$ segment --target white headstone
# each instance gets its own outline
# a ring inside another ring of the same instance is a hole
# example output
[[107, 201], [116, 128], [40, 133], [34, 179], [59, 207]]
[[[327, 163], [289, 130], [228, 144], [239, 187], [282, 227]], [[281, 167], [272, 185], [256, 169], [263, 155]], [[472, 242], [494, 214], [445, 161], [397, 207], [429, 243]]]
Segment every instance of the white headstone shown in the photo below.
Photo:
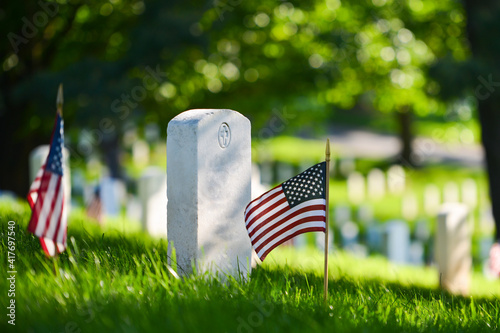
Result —
[[491, 205], [487, 205], [487, 206], [482, 208], [480, 212], [480, 216], [479, 227], [481, 233], [487, 234], [492, 233], [495, 227], [494, 218], [493, 218]]
[[[325, 233], [321, 232], [314, 232], [316, 241], [316, 246], [320, 251], [324, 251], [325, 247]], [[329, 252], [333, 252], [334, 248], [333, 246], [334, 234], [334, 230], [331, 228], [329, 228], [328, 241], [328, 247]]]
[[341, 234], [342, 245], [344, 248], [348, 248], [352, 245], [357, 244], [358, 240], [359, 230], [358, 226], [353, 222], [352, 221], [348, 221], [342, 226], [340, 230]]
[[437, 213], [441, 204], [441, 196], [439, 188], [435, 185], [434, 184], [430, 184], [425, 186], [424, 193], [424, 208], [426, 213], [433, 216]]
[[353, 172], [349, 174], [347, 180], [347, 184], [348, 198], [352, 203], [359, 204], [365, 200], [365, 181], [363, 175], [357, 172]]
[[126, 187], [123, 181], [121, 180], [109, 177], [102, 177], [100, 184], [100, 195], [104, 212], [107, 216], [115, 216], [119, 215], [122, 207], [126, 200]]
[[410, 235], [410, 231], [408, 226], [405, 222], [396, 220], [387, 223], [384, 235], [384, 239], [383, 243], [384, 251], [388, 259], [392, 262], [402, 264], [407, 263], [409, 259]]
[[301, 249], [307, 247], [307, 234], [299, 234], [292, 239], [293, 246], [299, 249]]
[[471, 237], [469, 227], [467, 221], [468, 209], [466, 205], [458, 203], [445, 203], [438, 214], [437, 223], [435, 251], [435, 256], [439, 274], [441, 286], [451, 292], [456, 293], [467, 294], [469, 289], [471, 265], [472, 265], [471, 252]]
[[459, 189], [456, 183], [454, 182], [447, 182], [444, 187], [443, 192], [443, 197], [444, 203], [454, 203], [459, 202]]
[[343, 225], [345, 223], [351, 220], [351, 209], [349, 206], [343, 205], [337, 205], [334, 210], [334, 223], [339, 227]]
[[141, 219], [143, 229], [151, 235], [161, 237], [166, 237], [167, 233], [167, 181], [165, 172], [160, 167], [147, 167], [138, 180], [138, 196], [141, 203], [142, 210]]
[[[128, 200], [127, 198], [126, 213], [127, 218], [128, 220], [140, 222], [142, 218], [142, 206], [140, 200], [135, 196], [129, 195]], [[165, 218], [165, 224], [166, 222], [166, 216]]]
[[422, 242], [426, 242], [430, 238], [431, 234], [430, 228], [427, 220], [420, 220], [416, 223], [415, 228], [415, 237]]
[[[30, 186], [35, 178], [38, 172], [41, 167], [45, 162], [49, 153], [50, 145], [43, 145], [37, 147], [31, 152], [29, 158], [30, 182]], [[63, 179], [64, 189], [65, 203], [66, 211], [69, 213], [71, 206], [71, 175], [69, 165], [69, 152], [67, 148], [64, 148], [63, 155]]]
[[387, 172], [387, 176], [388, 188], [389, 192], [395, 194], [400, 194], [404, 192], [406, 184], [406, 176], [404, 168], [399, 165], [394, 165], [389, 168]]
[[250, 121], [239, 113], [231, 110], [200, 109], [183, 112], [170, 121], [167, 130], [167, 144], [168, 220], [167, 224], [168, 240], [175, 246], [177, 264], [181, 272], [188, 273], [192, 272], [192, 265], [196, 266], [198, 272], [209, 271], [219, 271], [236, 276], [240, 273], [249, 273], [252, 253], [251, 243], [245, 227], [244, 211], [251, 198], [251, 148]]
[[367, 180], [368, 194], [370, 198], [377, 199], [382, 198], [385, 194], [385, 176], [383, 172], [379, 169], [373, 169], [368, 173]]
[[417, 217], [418, 213], [418, 202], [416, 197], [413, 193], [409, 193], [404, 196], [403, 196], [401, 204], [401, 212], [404, 219], [409, 220], [413, 220]]
[[466, 178], [462, 183], [461, 190], [462, 188], [462, 200], [470, 209], [474, 209], [477, 205], [478, 201], [478, 194], [477, 185], [475, 180], [470, 178]]
[[365, 205], [361, 205], [358, 207], [357, 216], [357, 220], [361, 223], [365, 225], [371, 224], [373, 222], [374, 218], [374, 214], [372, 206], [367, 204], [363, 204]]
[[149, 162], [150, 148], [148, 144], [148, 143], [142, 140], [138, 140], [133, 143], [132, 148], [132, 156], [134, 164], [141, 166], [147, 165]]
[[367, 227], [366, 232], [366, 239], [367, 245], [370, 251], [379, 252], [383, 251], [382, 250], [383, 234], [382, 226], [378, 224], [372, 224]]
[[424, 265], [424, 246], [422, 242], [418, 241], [412, 241], [409, 250], [409, 263], [413, 265], [420, 266]]

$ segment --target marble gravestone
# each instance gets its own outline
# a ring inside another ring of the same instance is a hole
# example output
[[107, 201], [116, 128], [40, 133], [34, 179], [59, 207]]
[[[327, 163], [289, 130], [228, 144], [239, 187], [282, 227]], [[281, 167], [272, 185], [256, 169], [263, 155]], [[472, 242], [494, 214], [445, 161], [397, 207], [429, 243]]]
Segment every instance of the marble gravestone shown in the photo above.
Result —
[[157, 167], [148, 167], [141, 176], [138, 181], [138, 196], [142, 207], [141, 220], [143, 229], [153, 236], [166, 236], [167, 232], [167, 215], [166, 211], [167, 207], [167, 189], [166, 176], [164, 171]]
[[245, 227], [244, 211], [251, 198], [251, 149], [250, 120], [234, 110], [212, 109], [197, 109], [181, 113], [169, 122], [167, 130], [167, 195], [168, 199], [167, 210], [167, 237], [170, 243], [175, 249], [175, 260], [181, 274], [192, 273], [195, 266], [197, 272], [213, 271], [236, 276], [241, 273], [249, 275], [251, 268], [252, 247]]
[[[29, 158], [30, 184], [33, 182], [38, 172], [41, 167], [45, 162], [49, 153], [50, 145], [41, 145], [31, 151]], [[65, 206], [68, 213], [71, 206], [71, 177], [69, 165], [69, 152], [67, 148], [64, 148], [63, 153], [63, 182], [64, 186]]]
[[470, 229], [467, 222], [468, 210], [466, 204], [456, 203], [447, 203], [442, 206], [437, 218], [437, 226], [435, 242], [435, 257], [438, 269], [440, 280], [440, 285], [445, 289], [453, 293], [467, 294], [469, 290], [471, 266], [472, 266]]
[[383, 172], [379, 169], [373, 169], [368, 173], [367, 180], [367, 184], [368, 194], [370, 198], [378, 199], [382, 198], [385, 194], [385, 176]]
[[409, 258], [410, 236], [410, 231], [408, 225], [404, 221], [394, 220], [387, 223], [383, 236], [383, 244], [384, 252], [388, 259], [392, 262], [399, 264], [403, 264], [407, 263]]

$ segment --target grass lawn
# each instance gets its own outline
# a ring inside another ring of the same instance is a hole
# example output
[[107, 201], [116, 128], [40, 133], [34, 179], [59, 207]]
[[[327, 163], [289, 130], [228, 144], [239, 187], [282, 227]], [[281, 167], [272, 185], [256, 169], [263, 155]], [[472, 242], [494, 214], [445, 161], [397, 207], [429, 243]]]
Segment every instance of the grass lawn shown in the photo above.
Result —
[[44, 257], [37, 239], [25, 232], [29, 214], [26, 204], [0, 203], [1, 260], [7, 268], [7, 236], [9, 219], [16, 222], [16, 327], [8, 325], [6, 315], [8, 283], [6, 269], [2, 269], [0, 283], [2, 306], [4, 313], [0, 326], [2, 332], [192, 332], [429, 332], [489, 332], [498, 331], [500, 315], [500, 282], [486, 280], [474, 274], [470, 297], [453, 296], [442, 292], [437, 288], [437, 275], [435, 269], [394, 266], [381, 257], [358, 259], [340, 252], [331, 255], [328, 304], [323, 304], [322, 256], [315, 248], [298, 252], [290, 248], [279, 249], [270, 255], [264, 264], [253, 271], [248, 282], [210, 274], [178, 278], [175, 269], [167, 265], [167, 247], [165, 241], [157, 241], [137, 231], [120, 232], [115, 228], [100, 229], [78, 212], [71, 215], [68, 248], [57, 261], [57, 278], [54, 274], [52, 262]]

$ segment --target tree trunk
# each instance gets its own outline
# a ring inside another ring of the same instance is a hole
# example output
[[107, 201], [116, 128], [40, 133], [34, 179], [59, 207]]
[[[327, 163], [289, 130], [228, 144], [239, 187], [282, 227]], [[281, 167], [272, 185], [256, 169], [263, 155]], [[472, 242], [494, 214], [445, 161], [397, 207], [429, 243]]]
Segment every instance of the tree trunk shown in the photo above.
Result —
[[488, 173], [489, 185], [493, 216], [496, 224], [496, 239], [500, 242], [500, 72], [498, 68], [498, 60], [500, 56], [500, 44], [498, 39], [492, 38], [492, 31], [497, 31], [499, 25], [498, 20], [500, 13], [500, 8], [498, 1], [486, 0], [464, 0], [467, 17], [467, 34], [474, 62], [481, 71], [478, 75], [476, 82], [472, 82], [478, 103], [479, 118], [482, 132], [481, 137], [484, 149], [486, 166]]
[[408, 107], [396, 113], [397, 121], [399, 126], [400, 134], [401, 147], [400, 154], [400, 161], [402, 165], [407, 166], [414, 166], [415, 161], [414, 161], [412, 145], [413, 140], [412, 121], [412, 114]]

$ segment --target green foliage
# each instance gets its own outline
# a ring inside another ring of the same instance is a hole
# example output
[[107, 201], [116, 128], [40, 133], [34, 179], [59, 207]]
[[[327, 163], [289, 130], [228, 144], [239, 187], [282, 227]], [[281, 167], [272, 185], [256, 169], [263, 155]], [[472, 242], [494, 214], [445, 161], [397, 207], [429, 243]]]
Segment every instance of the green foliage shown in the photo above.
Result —
[[[65, 331], [156, 331], [162, 329], [173, 331], [265, 331], [318, 332], [323, 331], [418, 332], [430, 330], [440, 332], [458, 331], [469, 332], [485, 332], [497, 330], [500, 308], [496, 298], [500, 295], [499, 284], [485, 281], [474, 274], [471, 298], [452, 296], [437, 290], [437, 272], [433, 269], [406, 268], [392, 265], [382, 258], [358, 259], [339, 252], [330, 257], [329, 296], [327, 305], [323, 305], [322, 282], [322, 254], [315, 250], [299, 252], [286, 248], [273, 252], [262, 267], [255, 268], [248, 282], [227, 277], [209, 274], [179, 278], [168, 262], [168, 250], [166, 244], [139, 233], [120, 234], [101, 230], [90, 222], [73, 215], [70, 223], [68, 248], [56, 262], [57, 277], [52, 261], [44, 257], [36, 238], [25, 232], [29, 211], [26, 205], [1, 204], [0, 208], [0, 234], [5, 240], [8, 220], [16, 220], [16, 331], [56, 332]], [[1, 290], [7, 290], [6, 270], [2, 270], [0, 284]], [[5, 263], [7, 258], [6, 243], [1, 242], [0, 259]], [[4, 319], [0, 325], [3, 331], [12, 331]]]

